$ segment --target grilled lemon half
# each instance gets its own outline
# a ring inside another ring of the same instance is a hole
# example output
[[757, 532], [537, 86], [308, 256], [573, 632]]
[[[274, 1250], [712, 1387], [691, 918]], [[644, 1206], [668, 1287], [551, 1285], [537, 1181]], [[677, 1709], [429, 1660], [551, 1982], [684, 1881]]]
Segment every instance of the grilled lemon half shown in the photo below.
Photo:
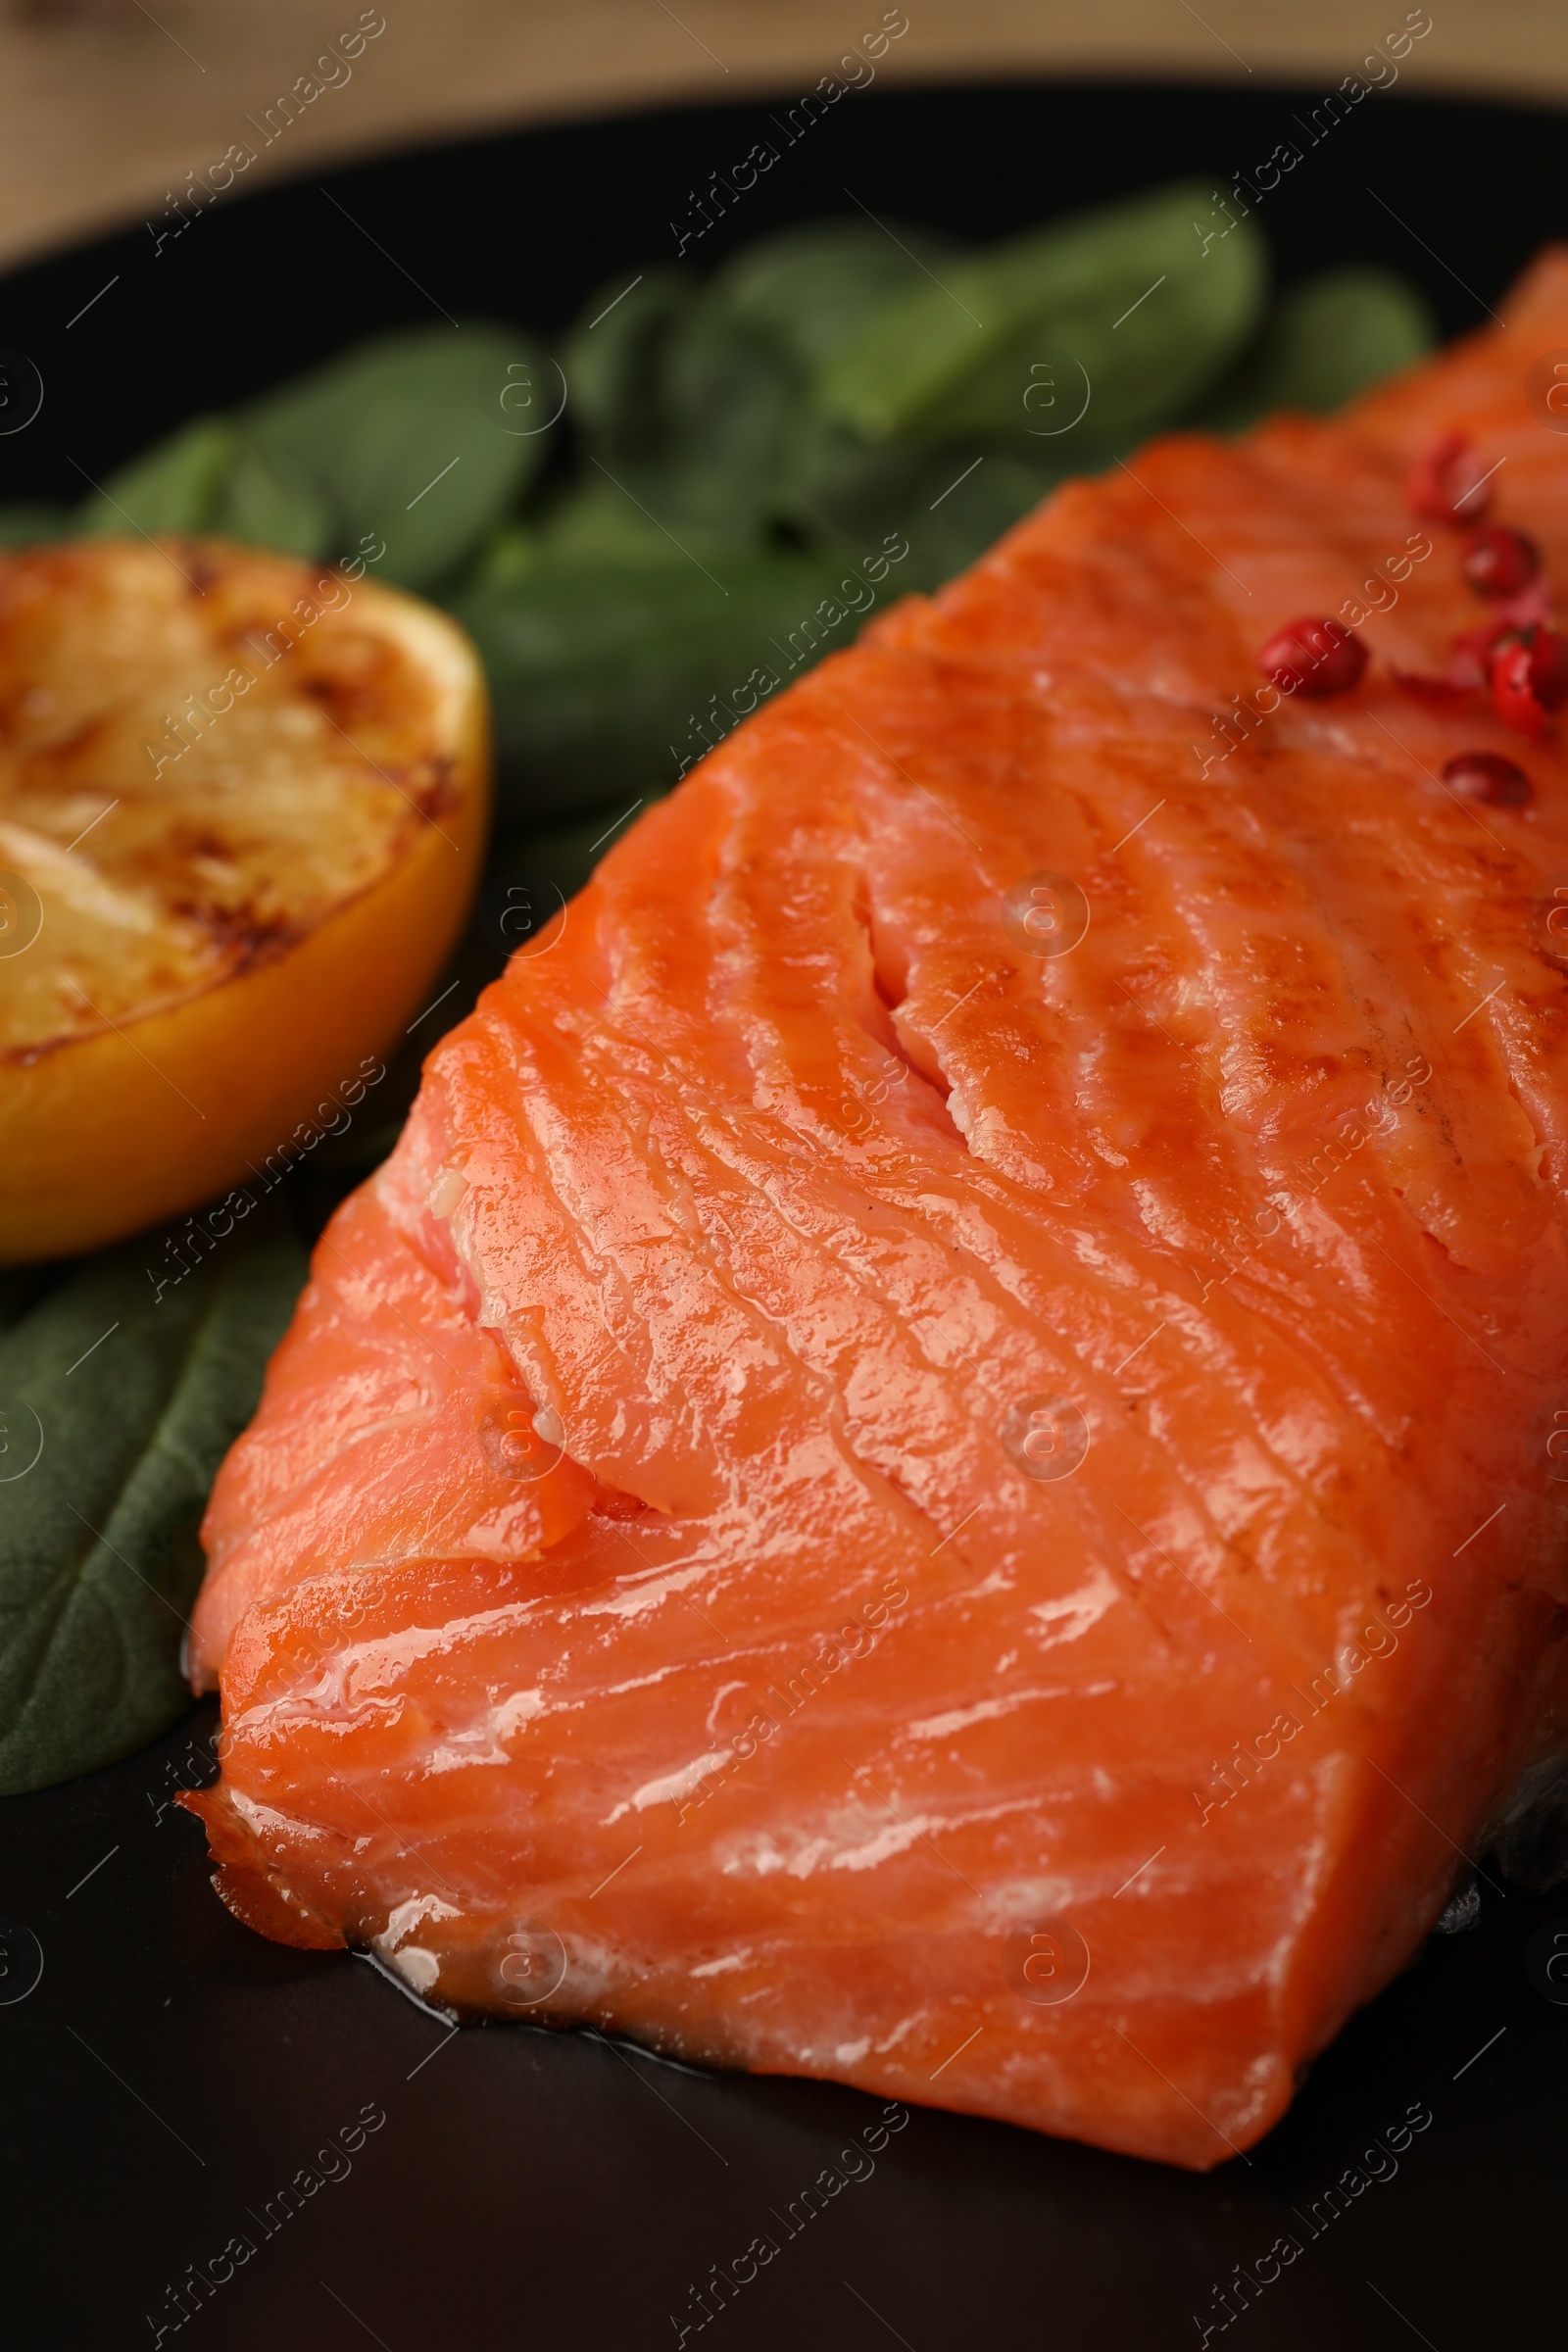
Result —
[[362, 1062], [401, 1037], [462, 928], [481, 859], [489, 795], [488, 718], [481, 670], [466, 637], [439, 612], [364, 575], [204, 540], [88, 540], [0, 559], [0, 1263], [92, 1249], [198, 1202], [287, 1153], [301, 1121], [362, 1083]]

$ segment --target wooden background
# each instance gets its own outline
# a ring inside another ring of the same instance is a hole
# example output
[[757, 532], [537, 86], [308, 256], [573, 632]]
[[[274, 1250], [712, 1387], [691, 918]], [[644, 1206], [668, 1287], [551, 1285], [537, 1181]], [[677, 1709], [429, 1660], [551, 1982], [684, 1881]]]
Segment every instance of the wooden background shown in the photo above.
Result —
[[[883, 15], [879, 0], [377, 0], [387, 29], [365, 49], [347, 85], [325, 92], [252, 169], [246, 184], [415, 139], [545, 118], [806, 88]], [[0, 264], [160, 210], [190, 169], [204, 169], [361, 14], [357, 0], [0, 0]], [[906, 0], [910, 30], [889, 49], [878, 74], [905, 82], [1054, 72], [1335, 83], [1406, 16], [1402, 0]], [[1401, 86], [1568, 102], [1568, 0], [1429, 0], [1433, 30], [1411, 50]]]

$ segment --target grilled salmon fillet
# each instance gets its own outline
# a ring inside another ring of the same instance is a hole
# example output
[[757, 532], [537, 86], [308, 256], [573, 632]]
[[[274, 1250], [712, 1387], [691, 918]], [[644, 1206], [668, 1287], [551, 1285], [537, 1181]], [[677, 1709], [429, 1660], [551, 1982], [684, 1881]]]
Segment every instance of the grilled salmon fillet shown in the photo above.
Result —
[[[1411, 514], [1406, 476], [1442, 435], [1469, 435], [1498, 521], [1526, 525], [1568, 589], [1568, 448], [1527, 387], [1533, 366], [1568, 339], [1568, 254], [1552, 252], [1507, 300], [1505, 320], [1329, 421], [1286, 416], [1236, 444], [1179, 435], [1054, 496], [963, 579], [876, 618], [858, 644], [763, 707], [640, 823], [435, 1052], [399, 1149], [330, 1225], [258, 1413], [213, 1494], [192, 1673], [223, 1693], [222, 1779], [200, 1798], [227, 1902], [270, 1936], [367, 1949], [449, 2014], [595, 2022], [697, 2061], [833, 2078], [1201, 2169], [1248, 2147], [1282, 2114], [1300, 2067], [1416, 1950], [1479, 1844], [1544, 1788], [1568, 1742], [1562, 1430], [1568, 1423], [1568, 1040], [1551, 892], [1568, 881], [1568, 764], [1559, 736], [1506, 733], [1484, 696], [1431, 686], [1483, 612], [1461, 569], [1462, 529]], [[1370, 661], [1358, 685], [1328, 700], [1260, 691], [1257, 650], [1285, 622], [1356, 611]], [[1475, 750], [1521, 767], [1531, 797], [1492, 806], [1442, 775]]]

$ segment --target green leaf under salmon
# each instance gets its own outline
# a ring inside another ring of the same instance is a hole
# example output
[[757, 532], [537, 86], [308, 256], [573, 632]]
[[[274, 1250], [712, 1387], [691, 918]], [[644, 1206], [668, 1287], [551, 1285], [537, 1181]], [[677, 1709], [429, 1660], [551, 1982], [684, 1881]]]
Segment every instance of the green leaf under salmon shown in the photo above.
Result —
[[255, 1408], [267, 1360], [285, 1328], [306, 1274], [303, 1249], [290, 1228], [256, 1211], [258, 1229], [237, 1228], [207, 1262], [171, 1285], [167, 1255], [149, 1275], [152, 1244], [136, 1241], [87, 1260], [0, 1333], [0, 1794], [39, 1788], [119, 1759], [153, 1740], [189, 1706], [180, 1649], [203, 1566], [197, 1531], [218, 1464]]

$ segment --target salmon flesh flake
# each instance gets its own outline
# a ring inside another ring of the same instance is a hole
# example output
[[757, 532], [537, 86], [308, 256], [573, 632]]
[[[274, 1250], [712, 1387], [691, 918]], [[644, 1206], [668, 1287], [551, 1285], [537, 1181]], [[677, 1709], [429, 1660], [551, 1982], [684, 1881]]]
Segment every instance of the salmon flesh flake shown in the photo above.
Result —
[[[607, 2027], [696, 2061], [824, 2077], [1202, 2169], [1249, 2147], [1286, 2109], [1298, 2069], [1414, 1952], [1483, 1841], [1523, 1838], [1568, 1743], [1562, 1477], [1568, 1410], [1568, 1046], [1552, 890], [1568, 895], [1568, 764], [1560, 735], [1508, 736], [1484, 698], [1410, 693], [1486, 615], [1459, 570], [1460, 532], [1411, 514], [1406, 470], [1441, 434], [1462, 430], [1494, 470], [1493, 518], [1527, 526], [1568, 590], [1568, 446], [1530, 400], [1530, 368], [1568, 338], [1568, 254], [1540, 261], [1490, 329], [1327, 421], [1286, 416], [1236, 443], [1179, 435], [1057, 495], [934, 600], [910, 599], [749, 720], [643, 820], [437, 1050], [399, 1148], [328, 1227], [257, 1415], [214, 1492], [192, 1672], [223, 1694], [222, 1779], [198, 1798], [232, 1909], [271, 1937], [370, 1950], [438, 2009]], [[1333, 701], [1264, 691], [1255, 654], [1282, 624], [1364, 606], [1365, 678]], [[1478, 747], [1516, 759], [1535, 787], [1527, 807], [1481, 806], [1442, 781], [1446, 761]]]

